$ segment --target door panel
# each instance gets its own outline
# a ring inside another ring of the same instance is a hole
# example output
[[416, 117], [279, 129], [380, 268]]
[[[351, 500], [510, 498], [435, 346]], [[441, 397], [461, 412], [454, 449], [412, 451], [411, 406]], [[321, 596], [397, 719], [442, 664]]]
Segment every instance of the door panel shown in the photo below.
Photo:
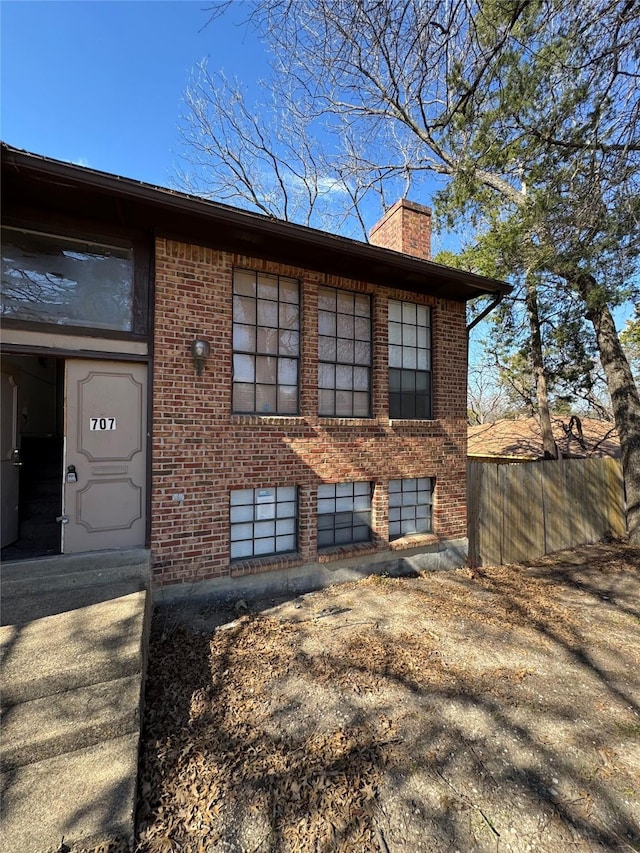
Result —
[[64, 513], [68, 521], [63, 526], [63, 554], [103, 549], [143, 546], [145, 540], [146, 475], [146, 365], [119, 362], [68, 360], [66, 366], [65, 396], [66, 407], [64, 481]]
[[2, 371], [0, 375], [1, 386], [0, 435], [1, 516], [0, 545], [4, 547], [16, 541], [18, 537], [19, 523], [19, 473], [20, 467], [18, 443], [18, 388], [16, 379], [12, 373]]

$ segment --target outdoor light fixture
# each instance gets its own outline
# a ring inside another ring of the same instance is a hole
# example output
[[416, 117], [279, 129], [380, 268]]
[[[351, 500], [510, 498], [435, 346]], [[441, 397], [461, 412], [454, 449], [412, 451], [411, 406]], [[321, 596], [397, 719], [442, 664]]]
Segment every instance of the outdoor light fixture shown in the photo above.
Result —
[[202, 375], [205, 362], [210, 354], [210, 343], [203, 339], [194, 339], [191, 344], [191, 353], [198, 377]]

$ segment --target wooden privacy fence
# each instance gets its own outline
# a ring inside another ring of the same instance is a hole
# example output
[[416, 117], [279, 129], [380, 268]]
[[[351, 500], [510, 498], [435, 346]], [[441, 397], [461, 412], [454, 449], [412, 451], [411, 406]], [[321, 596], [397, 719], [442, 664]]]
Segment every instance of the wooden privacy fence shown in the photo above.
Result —
[[626, 533], [622, 468], [619, 460], [611, 458], [592, 458], [588, 459], [567, 459], [515, 464], [472, 462], [468, 464], [468, 485], [469, 556], [473, 565], [496, 565], [523, 561], [584, 543], [597, 541], [608, 535], [621, 536]]

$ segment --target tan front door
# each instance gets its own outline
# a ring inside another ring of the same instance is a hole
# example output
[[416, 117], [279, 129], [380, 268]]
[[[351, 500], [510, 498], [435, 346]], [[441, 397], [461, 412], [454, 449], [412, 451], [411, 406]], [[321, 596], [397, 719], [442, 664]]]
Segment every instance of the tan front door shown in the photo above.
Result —
[[20, 465], [18, 443], [18, 389], [15, 376], [11, 373], [3, 370], [0, 375], [1, 385], [1, 408], [0, 412], [1, 424], [0, 433], [1, 519], [0, 544], [3, 548], [17, 540], [19, 523], [19, 469]]
[[145, 542], [146, 472], [146, 364], [102, 361], [68, 360], [66, 364], [65, 399], [64, 507], [62, 543], [63, 554], [105, 549], [143, 546]]

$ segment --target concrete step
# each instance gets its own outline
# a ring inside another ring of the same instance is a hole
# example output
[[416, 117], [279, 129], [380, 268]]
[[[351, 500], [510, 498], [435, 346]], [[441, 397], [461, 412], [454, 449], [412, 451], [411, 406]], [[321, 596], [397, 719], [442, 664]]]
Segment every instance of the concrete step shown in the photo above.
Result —
[[143, 652], [148, 609], [151, 605], [151, 598], [145, 590], [70, 611], [35, 620], [23, 625], [10, 625], [0, 628], [0, 649], [2, 653], [2, 705], [9, 706], [96, 683], [122, 678], [143, 671]]
[[90, 848], [109, 840], [122, 840], [131, 847], [133, 836], [138, 744], [139, 734], [135, 732], [88, 747], [21, 767], [2, 770], [2, 823], [0, 831], [0, 849], [14, 853], [45, 853], [59, 849], [63, 838], [66, 844]]
[[106, 571], [110, 569], [118, 569], [124, 567], [138, 566], [142, 576], [146, 574], [147, 580], [149, 574], [150, 552], [142, 548], [101, 551], [80, 554], [62, 555], [57, 555], [50, 557], [22, 560], [2, 563], [2, 578], [3, 584], [8, 581], [23, 580], [27, 577], [32, 578], [50, 578], [54, 576], [67, 575], [77, 572], [83, 573], [94, 570]]
[[2, 715], [2, 766], [7, 770], [48, 759], [66, 752], [72, 752], [117, 737], [139, 731], [141, 711], [141, 675], [137, 674], [21, 703], [4, 709]]
[[[130, 578], [125, 575], [107, 584], [96, 578], [91, 586], [72, 586], [72, 580], [63, 575], [61, 585], [56, 584], [49, 592], [46, 581], [32, 585], [33, 591], [28, 591], [31, 585], [27, 582], [8, 582], [3, 585], [3, 594], [0, 600], [0, 625], [9, 625], [20, 626], [39, 619], [100, 603], [106, 600], [119, 598], [144, 588], [144, 582], [136, 575]], [[21, 593], [20, 588], [27, 588], [27, 594]], [[83, 583], [93, 578], [89, 577]]]

